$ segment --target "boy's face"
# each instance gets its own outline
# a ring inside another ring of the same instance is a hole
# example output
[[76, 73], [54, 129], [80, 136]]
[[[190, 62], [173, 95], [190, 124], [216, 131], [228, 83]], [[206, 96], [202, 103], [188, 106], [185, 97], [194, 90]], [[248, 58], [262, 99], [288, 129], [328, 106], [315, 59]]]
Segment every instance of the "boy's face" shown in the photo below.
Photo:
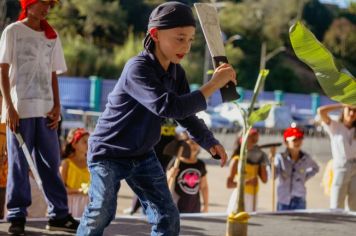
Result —
[[78, 154], [86, 154], [87, 152], [88, 146], [88, 142], [89, 134], [87, 134], [85, 135], [78, 140], [77, 142], [72, 144], [73, 147]]
[[193, 39], [194, 41], [195, 31], [195, 27], [191, 26], [185, 27], [178, 27], [170, 29], [161, 30], [157, 30], [156, 35], [154, 39], [156, 46], [156, 56], [161, 60], [167, 63], [171, 62], [177, 64], [179, 63], [190, 50]]
[[257, 133], [252, 133], [254, 134], [250, 134], [248, 137], [247, 141], [248, 145], [252, 147], [253, 146], [258, 143], [259, 138], [259, 134]]
[[27, 9], [27, 13], [28, 17], [31, 17], [39, 20], [43, 20], [48, 14], [50, 8], [53, 6], [54, 2], [55, 1], [39, 1], [35, 3], [30, 5]]
[[288, 149], [299, 150], [301, 149], [303, 141], [303, 138], [295, 138], [292, 140], [288, 140], [288, 141], [286, 140], [285, 142]]

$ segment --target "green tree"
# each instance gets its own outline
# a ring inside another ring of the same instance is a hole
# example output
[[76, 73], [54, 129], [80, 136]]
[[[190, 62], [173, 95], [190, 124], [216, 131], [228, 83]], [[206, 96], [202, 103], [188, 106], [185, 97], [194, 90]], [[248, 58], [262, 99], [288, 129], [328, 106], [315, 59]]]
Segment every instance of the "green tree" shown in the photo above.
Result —
[[339, 18], [334, 20], [329, 29], [326, 33], [324, 39], [323, 43], [336, 57], [342, 63], [352, 72], [350, 73], [356, 74], [356, 25], [351, 23], [348, 19], [344, 18]]
[[52, 12], [52, 13], [49, 17], [51, 23], [59, 30], [61, 35], [71, 35], [78, 34], [82, 36], [92, 43], [101, 47], [109, 48], [116, 44], [119, 44], [124, 42], [127, 35], [126, 13], [121, 8], [118, 0], [88, 0], [84, 1], [80, 0], [63, 0]]
[[[300, 7], [300, 1], [294, 0], [290, 1], [274, 0], [246, 0], [239, 3], [227, 3], [219, 12], [221, 24], [224, 32], [229, 36], [236, 34], [242, 35], [242, 40], [239, 40], [236, 44], [243, 49], [245, 57], [237, 66], [239, 71], [239, 85], [249, 89], [253, 88], [257, 78], [257, 74], [260, 69], [265, 69], [259, 67], [269, 66], [266, 60], [260, 60], [265, 58], [268, 53], [277, 49], [286, 44], [288, 35], [289, 24], [298, 16], [298, 10]], [[265, 87], [271, 89], [276, 89], [272, 83], [271, 86]], [[269, 68], [272, 74], [275, 68]], [[267, 80], [268, 85], [273, 82]]]
[[16, 0], [1, 0], [0, 3], [0, 13], [1, 11], [0, 20], [0, 32], [1, 34], [3, 30], [8, 24], [17, 20], [20, 10], [20, 5], [18, 1]]
[[329, 27], [332, 22], [334, 17], [335, 17], [331, 10], [329, 9], [324, 5], [319, 2], [319, 0], [310, 0], [306, 5], [304, 8], [303, 14], [303, 18], [307, 23], [309, 27], [311, 30], [319, 40], [323, 39], [324, 34]]
[[142, 33], [139, 37], [135, 37], [135, 36], [131, 29], [128, 37], [125, 42], [122, 46], [116, 46], [114, 49], [114, 61], [115, 65], [119, 70], [120, 72], [124, 67], [124, 66], [128, 59], [136, 55], [141, 51], [143, 50], [143, 47], [141, 38], [143, 38], [143, 34]]

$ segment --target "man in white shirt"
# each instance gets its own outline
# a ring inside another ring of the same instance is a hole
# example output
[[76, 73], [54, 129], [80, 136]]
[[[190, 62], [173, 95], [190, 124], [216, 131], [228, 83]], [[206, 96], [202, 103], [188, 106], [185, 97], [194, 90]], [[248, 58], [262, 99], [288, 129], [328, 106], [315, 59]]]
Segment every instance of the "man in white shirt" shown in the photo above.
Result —
[[20, 0], [22, 10], [18, 21], [6, 27], [1, 37], [0, 46], [1, 91], [3, 96], [2, 122], [6, 123], [8, 137], [7, 141], [9, 168], [7, 184], [7, 202], [8, 214], [7, 219], [10, 223], [9, 233], [19, 235], [24, 234], [27, 211], [27, 207], [31, 205], [31, 194], [29, 180], [29, 167], [14, 134], [15, 131], [21, 134], [31, 153], [35, 154], [33, 159], [42, 181], [48, 207], [49, 222], [46, 227], [50, 230], [62, 230], [75, 232], [78, 224], [68, 212], [66, 191], [59, 175], [60, 153], [56, 128], [57, 129], [60, 113], [60, 106], [57, 75], [67, 70], [60, 40], [57, 34], [45, 19], [49, 10], [56, 1], [52, 0]]

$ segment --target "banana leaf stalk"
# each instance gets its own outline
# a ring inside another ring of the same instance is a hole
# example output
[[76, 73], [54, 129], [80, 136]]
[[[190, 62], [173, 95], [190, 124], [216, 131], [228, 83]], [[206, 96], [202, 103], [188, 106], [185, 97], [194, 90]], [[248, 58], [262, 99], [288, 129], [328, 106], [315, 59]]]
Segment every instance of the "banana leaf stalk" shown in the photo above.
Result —
[[248, 137], [250, 130], [256, 122], [266, 119], [268, 115], [272, 105], [265, 105], [256, 111], [253, 110], [255, 102], [256, 102], [261, 86], [268, 74], [268, 70], [261, 70], [258, 77], [255, 87], [253, 97], [250, 106], [249, 110], [247, 112], [240, 108], [240, 106], [236, 103], [237, 106], [240, 111], [243, 118], [243, 128], [242, 141], [239, 160], [237, 168], [238, 170], [238, 175], [237, 196], [236, 208], [229, 215], [227, 219], [227, 223], [226, 236], [247, 236], [248, 223], [249, 215], [245, 211], [244, 196], [245, 192], [245, 167], [247, 159], [247, 150], [246, 146]]
[[239, 160], [238, 165], [238, 180], [237, 191], [238, 195], [237, 202], [237, 208], [235, 211], [236, 213], [245, 211], [244, 202], [244, 197], [245, 167], [247, 160], [247, 147], [246, 149], [247, 140], [250, 130], [255, 122], [258, 120], [251, 122], [251, 114], [253, 113], [253, 109], [259, 93], [261, 86], [264, 82], [266, 77], [268, 74], [268, 70], [261, 70], [258, 77], [254, 90], [253, 96], [247, 115], [243, 113], [244, 122], [243, 127], [242, 141]]

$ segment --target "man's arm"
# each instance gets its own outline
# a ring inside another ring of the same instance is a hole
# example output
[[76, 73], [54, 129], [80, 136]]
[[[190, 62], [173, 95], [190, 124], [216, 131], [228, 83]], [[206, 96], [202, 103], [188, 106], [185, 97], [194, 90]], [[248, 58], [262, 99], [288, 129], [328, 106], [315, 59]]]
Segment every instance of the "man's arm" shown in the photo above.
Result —
[[224, 148], [219, 142], [219, 141], [215, 139], [212, 133], [207, 127], [204, 122], [195, 115], [193, 115], [181, 120], [176, 120], [182, 127], [187, 128], [188, 131], [193, 138], [193, 140], [210, 153], [212, 156], [219, 155], [220, 157], [221, 166], [225, 166], [227, 159], [227, 155]]
[[52, 129], [56, 129], [58, 127], [58, 123], [60, 118], [60, 100], [59, 95], [58, 80], [56, 72], [52, 72], [52, 84], [53, 100], [54, 104], [53, 107], [50, 112], [47, 113], [47, 115], [51, 120], [51, 121], [48, 125], [48, 127]]
[[329, 125], [331, 121], [331, 119], [328, 114], [329, 112], [335, 110], [340, 109], [344, 106], [341, 104], [330, 104], [332, 105], [328, 105], [322, 106], [318, 108], [318, 112], [322, 121], [326, 124]]
[[0, 76], [1, 74], [0, 83], [0, 87], [3, 98], [3, 102], [5, 102], [6, 116], [6, 124], [14, 133], [19, 125], [19, 116], [13, 105], [11, 98], [10, 91], [9, 71], [10, 65], [6, 63], [1, 63], [0, 66], [0, 71], [1, 69]]

